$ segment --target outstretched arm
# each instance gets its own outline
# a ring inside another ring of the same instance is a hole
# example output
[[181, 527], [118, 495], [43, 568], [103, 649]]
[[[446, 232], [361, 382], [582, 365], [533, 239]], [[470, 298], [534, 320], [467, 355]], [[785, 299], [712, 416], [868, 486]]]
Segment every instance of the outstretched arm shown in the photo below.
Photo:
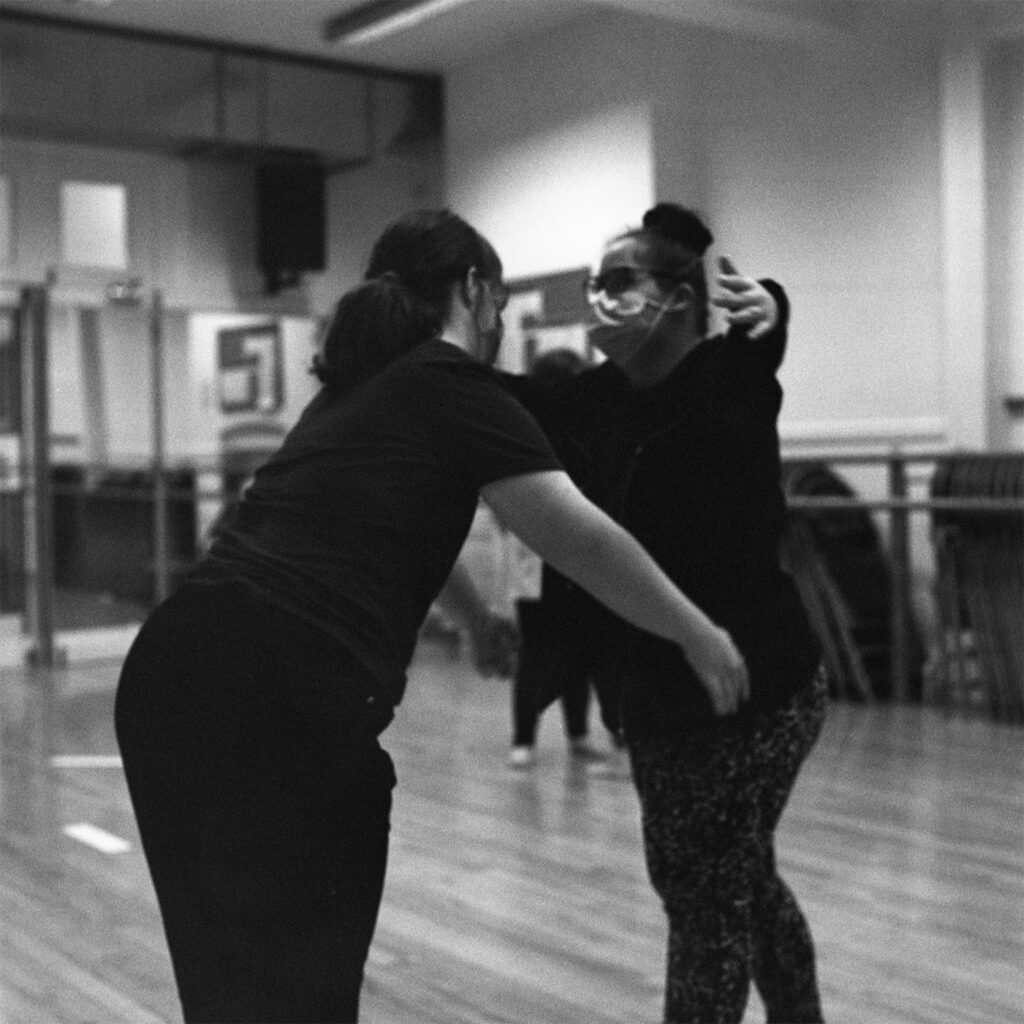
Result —
[[749, 697], [749, 683], [743, 660], [728, 634], [717, 626], [673, 584], [636, 540], [581, 494], [564, 471], [549, 471], [507, 478], [485, 486], [480, 493], [502, 521], [545, 561], [571, 579], [627, 621], [679, 645], [707, 691], [717, 714], [736, 712], [741, 701]]

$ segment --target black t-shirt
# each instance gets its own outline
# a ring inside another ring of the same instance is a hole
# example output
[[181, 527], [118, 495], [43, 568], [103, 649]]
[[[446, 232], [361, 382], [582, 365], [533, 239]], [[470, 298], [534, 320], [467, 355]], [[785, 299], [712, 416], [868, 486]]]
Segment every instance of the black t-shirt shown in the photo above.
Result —
[[365, 384], [342, 396], [325, 388], [311, 401], [275, 456], [257, 472], [236, 513], [221, 529], [198, 576], [241, 576], [274, 602], [322, 628], [345, 646], [365, 684], [393, 705], [401, 699], [419, 628], [452, 567], [469, 531], [483, 484], [518, 475], [562, 468], [544, 435], [529, 413], [506, 392], [493, 371], [445, 341], [422, 343]]

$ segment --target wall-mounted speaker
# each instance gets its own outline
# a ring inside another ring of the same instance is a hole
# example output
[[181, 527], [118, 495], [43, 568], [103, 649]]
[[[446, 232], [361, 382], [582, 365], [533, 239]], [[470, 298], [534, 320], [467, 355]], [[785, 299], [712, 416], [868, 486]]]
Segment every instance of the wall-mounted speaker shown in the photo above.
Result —
[[304, 271], [324, 271], [326, 263], [325, 195], [326, 171], [317, 163], [262, 163], [256, 170], [257, 245], [258, 266], [265, 276], [267, 293], [271, 295], [298, 283]]

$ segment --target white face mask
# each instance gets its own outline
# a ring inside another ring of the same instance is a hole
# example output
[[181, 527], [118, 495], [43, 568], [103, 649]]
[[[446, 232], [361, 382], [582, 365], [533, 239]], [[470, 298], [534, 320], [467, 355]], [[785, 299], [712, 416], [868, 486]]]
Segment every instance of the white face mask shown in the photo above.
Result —
[[[590, 304], [597, 322], [587, 327], [588, 341], [611, 361], [622, 368], [631, 363], [656, 333], [667, 313], [685, 307], [685, 302], [660, 302], [639, 292], [625, 292], [611, 300], [601, 292]], [[656, 311], [652, 318], [650, 310]]]
[[489, 366], [495, 362], [503, 337], [503, 325], [499, 316], [491, 327], [478, 327], [477, 336], [478, 351], [480, 360]]
[[497, 305], [492, 301], [491, 315], [487, 316], [487, 304], [482, 302], [475, 311], [474, 318], [476, 333], [477, 357], [487, 365], [494, 365], [503, 338], [504, 328], [501, 312]]

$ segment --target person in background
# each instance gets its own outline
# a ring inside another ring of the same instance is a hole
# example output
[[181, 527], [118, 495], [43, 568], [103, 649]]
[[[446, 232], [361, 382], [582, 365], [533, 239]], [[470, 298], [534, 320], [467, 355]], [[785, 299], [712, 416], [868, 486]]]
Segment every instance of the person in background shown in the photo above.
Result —
[[555, 389], [538, 388], [527, 378], [506, 378], [506, 384], [536, 416], [558, 450], [574, 453], [566, 465], [585, 494], [640, 540], [667, 574], [731, 632], [750, 668], [751, 698], [735, 715], [717, 716], [698, 679], [671, 645], [639, 631], [590, 600], [574, 614], [573, 650], [603, 676], [602, 713], [611, 729], [623, 729], [641, 809], [647, 871], [669, 917], [665, 1021], [741, 1021], [753, 979], [772, 1021], [801, 1022], [822, 1020], [812, 936], [795, 897], [777, 872], [774, 837], [785, 803], [822, 726], [826, 694], [819, 649], [791, 578], [779, 565], [779, 544], [784, 518], [777, 419], [783, 395], [775, 375], [785, 352], [788, 303], [782, 288], [743, 276], [724, 258], [718, 280], [730, 327], [725, 335], [709, 336], [708, 291], [703, 261], [713, 236], [695, 212], [673, 204], [659, 204], [645, 214], [641, 225], [612, 239], [586, 289], [592, 312], [589, 340], [608, 360]]
[[491, 366], [500, 343], [505, 292], [500, 261], [491, 246], [466, 222], [445, 210], [405, 216], [385, 230], [371, 253], [366, 282], [341, 297], [314, 370], [323, 385], [251, 485], [190, 578], [148, 617], [126, 657], [117, 688], [115, 720], [127, 783], [159, 905], [186, 1021], [356, 1021], [364, 967], [383, 891], [394, 770], [379, 739], [401, 701], [420, 625], [458, 556], [481, 496], [522, 541], [626, 620], [677, 645], [720, 715], [733, 714], [747, 694], [746, 668], [729, 636], [674, 587], [638, 544], [575, 488], [537, 424], [505, 390]]
[[[543, 562], [540, 571], [539, 594], [535, 597], [519, 597], [516, 602], [516, 619], [519, 637], [518, 654], [512, 678], [512, 714], [513, 732], [509, 763], [513, 768], [530, 768], [535, 760], [535, 744], [539, 719], [544, 709], [554, 700], [560, 701], [565, 732], [571, 756], [584, 761], [603, 759], [604, 755], [588, 741], [591, 680], [585, 663], [579, 659], [560, 658], [562, 633], [571, 628], [570, 617], [576, 604], [574, 583]], [[529, 373], [539, 386], [553, 386], [574, 376], [587, 366], [583, 357], [568, 347], [548, 350], [534, 360]]]

